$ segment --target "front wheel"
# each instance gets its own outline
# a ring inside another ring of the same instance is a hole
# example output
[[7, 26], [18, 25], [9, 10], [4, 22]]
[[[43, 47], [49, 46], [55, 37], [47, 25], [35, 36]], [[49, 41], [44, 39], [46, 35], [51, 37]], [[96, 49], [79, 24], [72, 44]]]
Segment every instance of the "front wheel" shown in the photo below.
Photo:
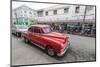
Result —
[[47, 54], [52, 57], [56, 55], [54, 49], [52, 47], [48, 46], [46, 49]]

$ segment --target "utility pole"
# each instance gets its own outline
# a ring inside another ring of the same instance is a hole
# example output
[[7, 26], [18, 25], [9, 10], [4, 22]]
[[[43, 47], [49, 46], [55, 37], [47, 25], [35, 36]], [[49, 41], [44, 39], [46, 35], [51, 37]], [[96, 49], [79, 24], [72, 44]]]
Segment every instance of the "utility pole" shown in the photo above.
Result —
[[86, 14], [87, 10], [87, 6], [85, 6], [84, 16], [83, 19], [83, 23], [85, 23]]
[[87, 5], [86, 4], [84, 13], [83, 17], [83, 21], [82, 25], [83, 23], [82, 28], [82, 34], [84, 31], [84, 25], [86, 18], [87, 9]]

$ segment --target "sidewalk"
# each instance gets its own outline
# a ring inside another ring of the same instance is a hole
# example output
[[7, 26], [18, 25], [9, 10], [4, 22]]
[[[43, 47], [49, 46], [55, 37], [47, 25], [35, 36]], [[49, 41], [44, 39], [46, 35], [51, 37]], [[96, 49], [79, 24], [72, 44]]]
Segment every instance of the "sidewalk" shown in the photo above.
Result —
[[[76, 33], [69, 33], [66, 31], [61, 32], [60, 33], [66, 34], [66, 33], [74, 35], [84, 36], [87, 37], [91, 37], [96, 38], [96, 36], [95, 35], [91, 35], [90, 33], [90, 35], [88, 34]], [[57, 30], [55, 30], [55, 32], [60, 32]]]

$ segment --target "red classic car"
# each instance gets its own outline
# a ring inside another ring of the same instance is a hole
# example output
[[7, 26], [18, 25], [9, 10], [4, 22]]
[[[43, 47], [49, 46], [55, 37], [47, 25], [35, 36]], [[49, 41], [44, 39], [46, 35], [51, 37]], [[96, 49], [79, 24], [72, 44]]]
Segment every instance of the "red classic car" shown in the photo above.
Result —
[[55, 55], [59, 56], [63, 56], [68, 49], [70, 44], [69, 41], [69, 37], [68, 36], [57, 32], [53, 32], [50, 27], [49, 25], [34, 25], [30, 26], [27, 32], [22, 33], [22, 36], [25, 42], [28, 42], [26, 43], [30, 42], [36, 45], [36, 46], [40, 46], [39, 47], [44, 49], [49, 56], [55, 56]]

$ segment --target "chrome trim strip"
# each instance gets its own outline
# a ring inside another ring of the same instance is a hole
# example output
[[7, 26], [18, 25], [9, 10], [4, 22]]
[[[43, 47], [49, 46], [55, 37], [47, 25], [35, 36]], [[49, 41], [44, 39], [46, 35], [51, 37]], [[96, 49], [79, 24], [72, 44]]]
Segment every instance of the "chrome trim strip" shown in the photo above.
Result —
[[32, 40], [31, 43], [42, 49], [45, 49], [45, 47], [40, 46], [40, 45], [36, 43], [35, 44]]

